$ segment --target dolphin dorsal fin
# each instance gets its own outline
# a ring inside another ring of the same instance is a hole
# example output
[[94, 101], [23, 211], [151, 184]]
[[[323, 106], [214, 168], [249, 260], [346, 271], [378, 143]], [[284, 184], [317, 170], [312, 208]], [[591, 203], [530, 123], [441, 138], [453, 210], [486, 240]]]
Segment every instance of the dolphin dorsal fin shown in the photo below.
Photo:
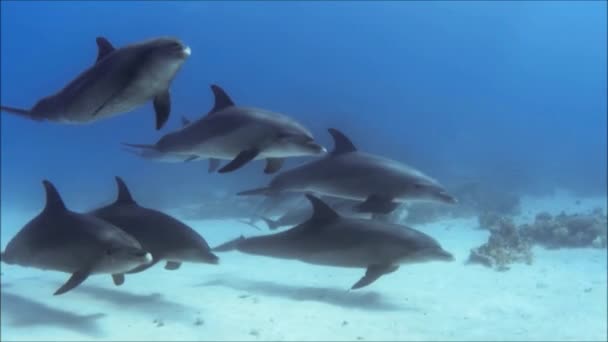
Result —
[[331, 153], [332, 155], [336, 155], [351, 152], [357, 151], [357, 149], [348, 137], [338, 130], [333, 128], [329, 128], [328, 130], [332, 137], [334, 141], [334, 149]]
[[118, 189], [118, 193], [117, 198], [115, 203], [129, 204], [129, 203], [133, 204], [136, 203], [133, 199], [128, 188], [125, 182], [119, 177], [117, 176], [115, 177]]
[[208, 115], [215, 113], [224, 109], [235, 105], [231, 98], [227, 94], [221, 87], [215, 84], [211, 84], [211, 89], [214, 95], [214, 104], [213, 108], [209, 111]]
[[313, 213], [311, 219], [314, 220], [321, 220], [325, 221], [332, 220], [339, 218], [340, 216], [335, 210], [330, 207], [322, 200], [315, 196], [310, 194], [306, 194], [307, 199], [310, 201], [313, 208]]
[[184, 116], [182, 116], [181, 120], [182, 126], [186, 126], [190, 124], [191, 122], [191, 120]]
[[66, 211], [67, 209], [62, 199], [54, 185], [48, 180], [43, 180], [43, 185], [45, 189], [46, 195], [46, 202], [44, 210], [62, 211]]
[[96, 41], [98, 48], [98, 55], [96, 61], [97, 62], [98, 62], [110, 53], [115, 50], [115, 49], [108, 39], [104, 37], [98, 37], [97, 36]]

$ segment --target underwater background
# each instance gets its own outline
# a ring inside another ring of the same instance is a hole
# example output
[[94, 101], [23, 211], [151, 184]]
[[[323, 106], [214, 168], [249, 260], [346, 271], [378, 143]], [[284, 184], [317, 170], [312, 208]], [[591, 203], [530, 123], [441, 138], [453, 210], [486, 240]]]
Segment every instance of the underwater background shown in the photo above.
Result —
[[[206, 114], [214, 101], [208, 85], [219, 83], [238, 104], [255, 106], [289, 114], [310, 129], [318, 141], [330, 149], [333, 143], [326, 129], [333, 126], [348, 134], [358, 148], [415, 166], [451, 189], [473, 182], [519, 198], [516, 223], [531, 223], [539, 212], [586, 214], [599, 207], [605, 218], [607, 187], [607, 6], [605, 1], [405, 1], [201, 2], [1, 1], [1, 100], [28, 109], [36, 100], [55, 91], [93, 62], [97, 56], [96, 37], [105, 36], [117, 47], [157, 36], [176, 36], [193, 50], [171, 86], [172, 106], [170, 120], [160, 133], [154, 129], [151, 103], [132, 112], [88, 125], [66, 125], [31, 121], [5, 113], [1, 115], [1, 172], [2, 248], [44, 205], [43, 178], [54, 182], [69, 208], [82, 212], [111, 201], [115, 195], [114, 175], [123, 177], [141, 204], [172, 213], [197, 229], [212, 246], [243, 234], [262, 234], [235, 220], [182, 217], [180, 209], [213, 197], [229, 197], [242, 190], [259, 187], [272, 179], [261, 172], [262, 162], [252, 162], [234, 173], [209, 175], [206, 162], [156, 163], [122, 151], [121, 142], [149, 143], [179, 126], [182, 115], [194, 120]], [[549, 249], [536, 245], [533, 265], [515, 264], [507, 273], [463, 264], [472, 248], [485, 242], [489, 231], [479, 229], [478, 216], [431, 218], [413, 226], [434, 236], [455, 253], [456, 264], [418, 264], [407, 271], [388, 276], [372, 288], [349, 294], [347, 288], [360, 272], [229, 253], [219, 266], [189, 265], [175, 272], [153, 269], [119, 289], [101, 275], [71, 297], [51, 297], [51, 292], [66, 275], [3, 265], [2, 340], [96, 339], [115, 340], [471, 340], [606, 340], [606, 247], [601, 248]], [[313, 158], [290, 158], [285, 170]]]

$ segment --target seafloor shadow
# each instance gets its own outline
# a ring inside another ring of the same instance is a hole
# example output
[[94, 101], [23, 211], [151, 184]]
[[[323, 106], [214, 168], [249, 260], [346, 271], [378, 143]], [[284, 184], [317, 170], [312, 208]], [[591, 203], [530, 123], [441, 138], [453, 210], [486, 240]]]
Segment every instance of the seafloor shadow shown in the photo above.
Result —
[[115, 289], [111, 289], [87, 284], [84, 284], [73, 290], [76, 292], [92, 297], [90, 298], [97, 301], [103, 301], [122, 310], [136, 310], [152, 317], [161, 316], [166, 314], [170, 317], [178, 319], [180, 313], [190, 314], [194, 309], [177, 302], [166, 300], [163, 295], [159, 293], [143, 294], [137, 294], [129, 292], [119, 288]]
[[2, 290], [1, 293], [1, 307], [2, 319], [8, 320], [11, 326], [18, 327], [29, 328], [33, 326], [53, 326], [76, 332], [82, 334], [94, 337], [99, 337], [103, 335], [98, 326], [96, 320], [106, 315], [102, 313], [87, 315], [80, 315], [67, 311], [54, 308], [42, 303]]
[[232, 277], [212, 280], [195, 286], [223, 286], [242, 291], [246, 291], [263, 295], [286, 298], [301, 301], [315, 301], [350, 308], [355, 308], [367, 310], [389, 311], [406, 310], [418, 311], [420, 309], [409, 307], [405, 307], [394, 304], [388, 301], [380, 294], [376, 292], [364, 291], [348, 291], [344, 289], [338, 288], [301, 287], [265, 281], [255, 281], [239, 278]]

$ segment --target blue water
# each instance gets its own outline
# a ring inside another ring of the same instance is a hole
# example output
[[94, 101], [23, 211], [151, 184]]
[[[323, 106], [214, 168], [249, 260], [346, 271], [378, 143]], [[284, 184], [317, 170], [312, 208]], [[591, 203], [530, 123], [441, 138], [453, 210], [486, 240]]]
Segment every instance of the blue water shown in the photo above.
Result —
[[[258, 161], [230, 174], [207, 174], [207, 162], [168, 164], [150, 162], [121, 151], [120, 142], [150, 143], [179, 126], [182, 115], [195, 119], [207, 113], [213, 101], [209, 84], [219, 83], [238, 104], [260, 107], [288, 114], [310, 128], [317, 140], [330, 148], [332, 143], [326, 129], [333, 126], [348, 134], [359, 148], [414, 165], [448, 186], [478, 179], [521, 194], [546, 195], [559, 188], [583, 196], [607, 196], [607, 36], [606, 1], [342, 2], [35, 2], [1, 1], [1, 104], [30, 108], [39, 98], [53, 93], [94, 62], [97, 52], [95, 37], [106, 36], [116, 47], [162, 35], [179, 36], [193, 51], [171, 86], [172, 110], [168, 125], [160, 132], [155, 131], [152, 104], [147, 104], [133, 112], [86, 125], [67, 125], [33, 122], [6, 113], [1, 114], [1, 210], [39, 210], [43, 199], [41, 179], [52, 180], [73, 209], [86, 210], [114, 197], [114, 175], [125, 178], [143, 203], [158, 208], [180, 207], [206, 195], [258, 187], [269, 182]], [[307, 161], [306, 157], [289, 159], [285, 168]]]
[[[161, 35], [175, 35], [191, 46], [193, 52], [172, 86], [173, 112], [165, 132], [178, 126], [180, 115], [196, 117], [206, 113], [212, 102], [209, 84], [215, 82], [225, 87], [237, 102], [289, 113], [309, 127], [322, 143], [332, 144], [325, 129], [334, 125], [348, 133], [359, 146], [410, 163], [447, 182], [451, 178], [496, 177], [498, 182], [509, 182], [521, 187], [562, 187], [587, 193], [606, 193], [606, 4], [602, 2], [383, 2], [300, 2], [296, 3], [150, 2], [91, 3], [6, 1], [2, 3], [2, 102], [26, 107], [59, 88], [93, 62], [96, 55], [95, 37], [102, 35], [118, 46]], [[236, 189], [265, 181], [253, 164], [241, 172], [221, 177], [206, 175], [204, 164], [166, 165], [143, 162], [120, 150], [119, 141], [152, 142], [160, 136], [154, 130], [151, 104], [131, 113], [83, 127], [35, 123], [7, 115], [2, 115], [2, 196], [15, 205], [27, 205], [40, 189], [39, 180], [46, 177], [56, 182], [66, 196], [104, 193], [116, 173], [128, 178], [148, 196], [170, 197], [192, 193], [192, 183], [203, 192], [209, 183]], [[95, 201], [88, 195], [82, 201]]]

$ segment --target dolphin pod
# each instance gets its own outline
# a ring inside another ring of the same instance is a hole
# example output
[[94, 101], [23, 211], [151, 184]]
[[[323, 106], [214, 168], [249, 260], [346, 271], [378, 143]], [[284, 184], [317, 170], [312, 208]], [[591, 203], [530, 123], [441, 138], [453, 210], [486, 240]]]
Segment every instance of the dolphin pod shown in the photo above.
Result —
[[55, 270], [72, 274], [68, 281], [56, 291], [54, 295], [60, 295], [76, 287], [84, 281], [92, 274], [119, 274], [150, 262], [151, 258], [149, 253], [145, 251], [137, 240], [119, 228], [105, 221], [92, 216], [71, 211], [67, 208], [52, 182], [45, 180], [43, 184], [46, 192], [46, 203], [42, 211], [24, 226], [8, 244], [2, 255], [2, 261], [8, 264], [14, 264], [34, 268]]
[[[264, 195], [264, 209], [254, 217], [265, 221], [272, 233], [248, 237], [240, 237], [211, 248], [199, 231], [162, 211], [142, 206], [135, 200], [123, 179], [116, 176], [117, 196], [111, 204], [80, 213], [68, 209], [53, 184], [47, 180], [43, 181], [46, 197], [44, 208], [13, 237], [0, 255], [3, 263], [67, 273], [71, 276], [54, 294], [61, 295], [76, 288], [93, 274], [110, 274], [115, 286], [124, 285], [125, 277], [148, 270], [162, 261], [166, 270], [178, 270], [183, 263], [218, 265], [219, 259], [215, 252], [238, 251], [243, 253], [298, 261], [315, 265], [365, 269], [365, 273], [350, 289], [359, 289], [370, 285], [383, 276], [394, 272], [403, 264], [433, 261], [451, 261], [454, 257], [432, 237], [412, 228], [375, 219], [392, 212], [401, 204], [419, 200], [456, 204], [457, 200], [437, 180], [406, 164], [386, 157], [360, 151], [344, 133], [334, 128], [327, 129], [334, 142], [334, 149], [330, 152], [320, 145], [306, 126], [288, 115], [264, 109], [238, 105], [218, 84], [210, 84], [214, 104], [194, 121], [182, 116], [181, 127], [163, 135], [153, 144], [121, 143], [126, 151], [146, 160], [167, 163], [179, 163], [208, 160], [208, 172], [221, 174], [237, 171], [253, 161], [263, 160], [265, 174], [274, 174], [267, 186], [237, 193], [242, 196]], [[40, 99], [29, 109], [0, 105], [0, 110], [33, 120], [70, 124], [86, 124], [129, 112], [151, 101], [155, 115], [155, 129], [160, 130], [168, 121], [171, 110], [170, 86], [191, 53], [191, 49], [177, 38], [159, 37], [116, 48], [103, 36], [96, 39], [98, 53], [94, 63], [56, 93]], [[277, 220], [268, 217], [267, 213], [277, 208], [287, 194], [306, 197], [305, 205], [288, 207]], [[282, 171], [286, 158], [308, 157], [313, 159], [302, 165]], [[251, 202], [256, 197], [241, 197]], [[273, 232], [284, 226], [290, 227], [285, 230]]]

